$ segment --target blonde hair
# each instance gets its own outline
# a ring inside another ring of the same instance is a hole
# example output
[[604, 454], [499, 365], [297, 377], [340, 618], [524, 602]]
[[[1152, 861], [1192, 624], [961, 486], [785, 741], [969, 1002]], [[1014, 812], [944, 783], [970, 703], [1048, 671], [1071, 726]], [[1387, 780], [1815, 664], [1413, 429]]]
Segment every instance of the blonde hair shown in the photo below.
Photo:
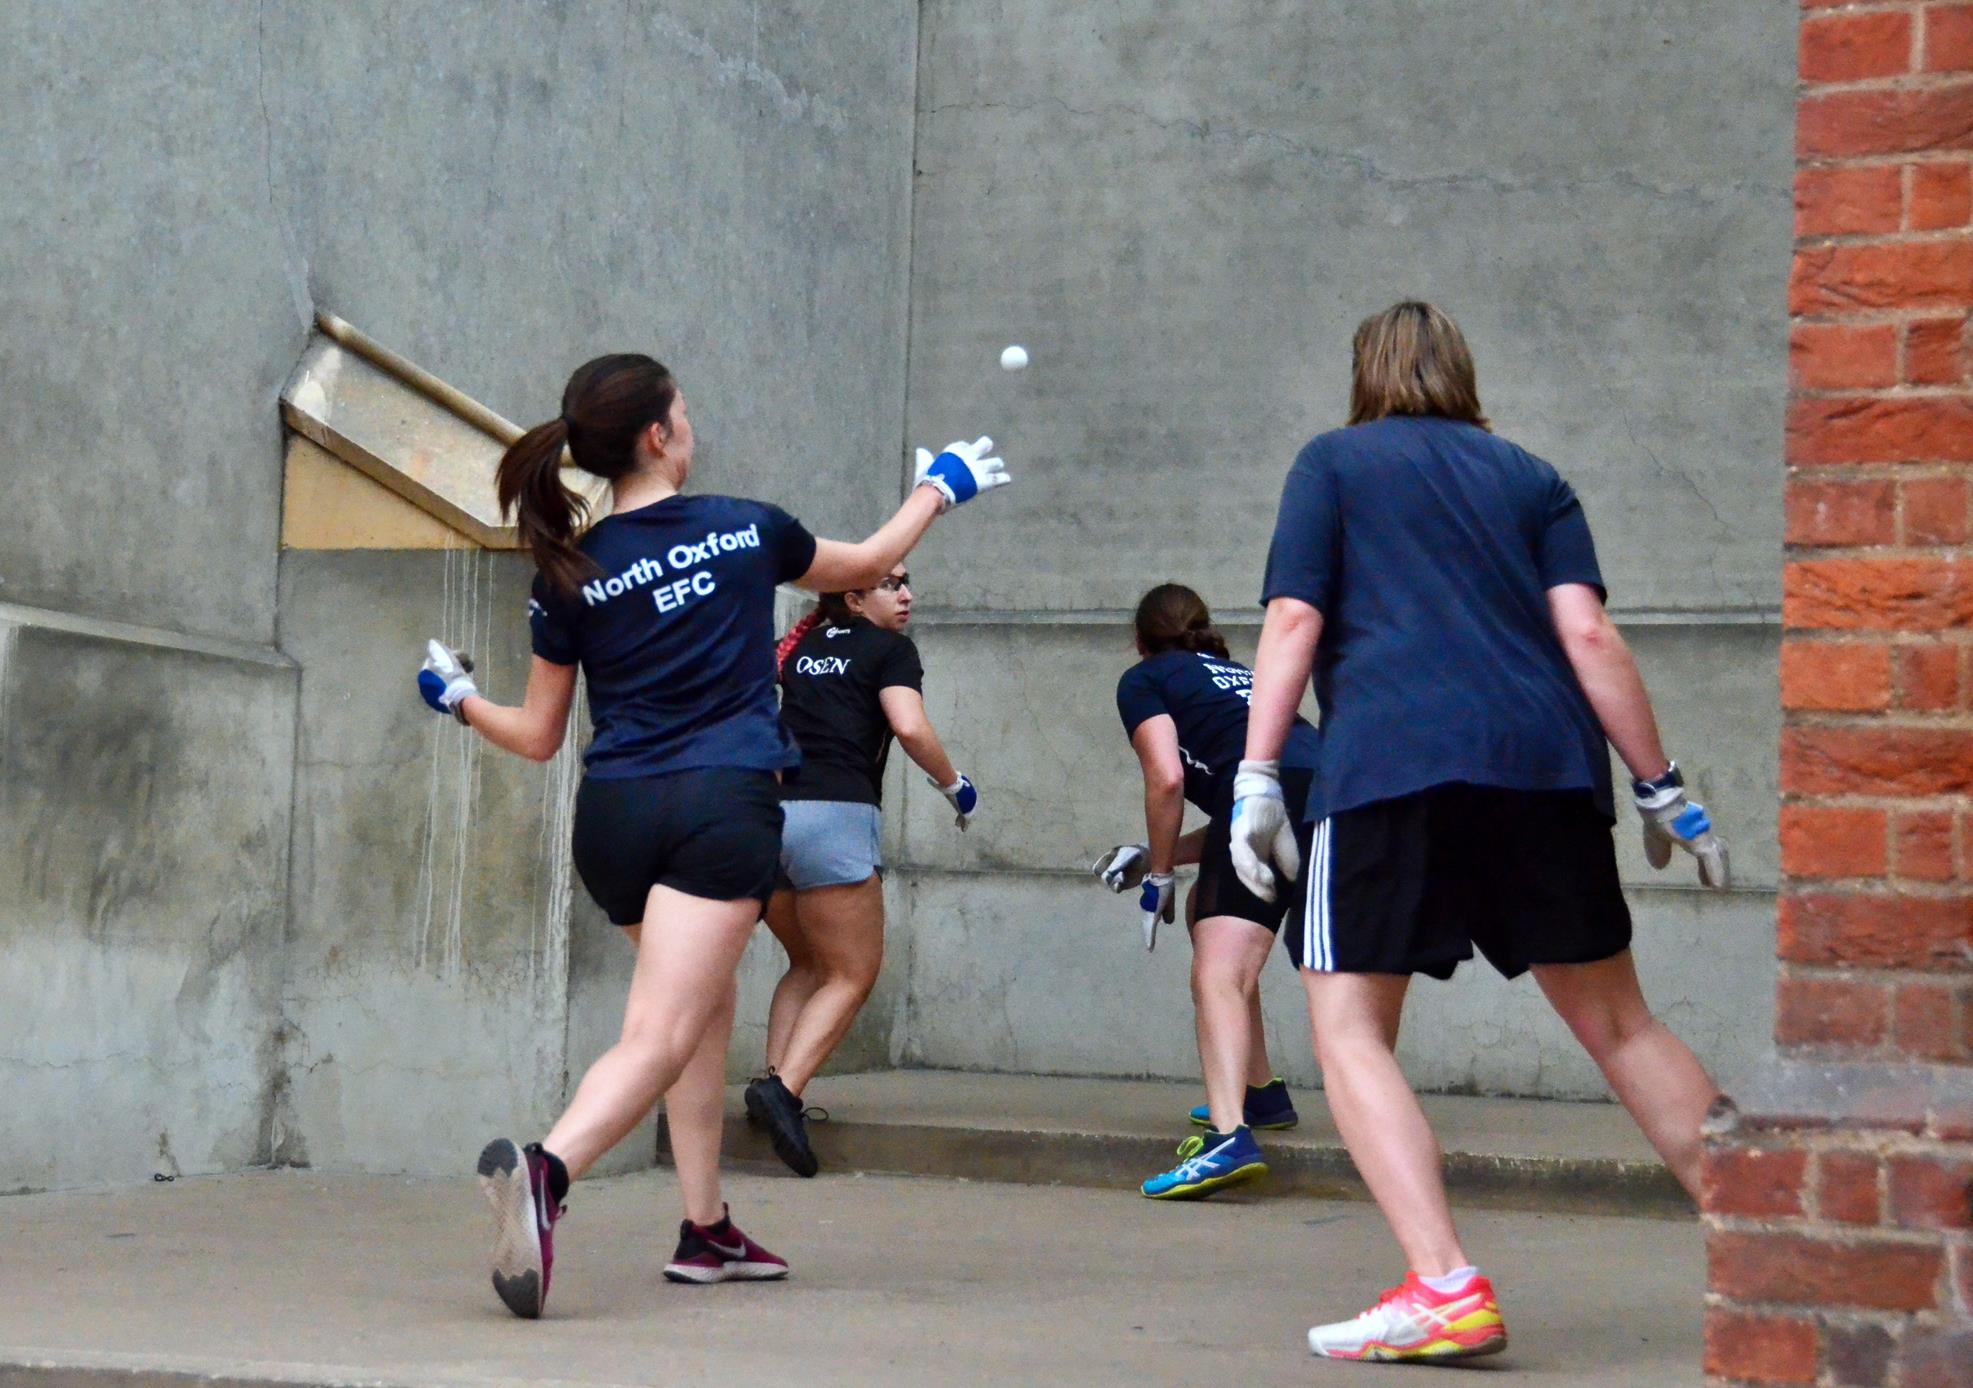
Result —
[[1472, 423], [1485, 430], [1491, 427], [1480, 406], [1472, 355], [1455, 321], [1433, 305], [1420, 301], [1403, 301], [1369, 317], [1359, 325], [1354, 335], [1349, 425], [1372, 422], [1390, 415], [1437, 416]]

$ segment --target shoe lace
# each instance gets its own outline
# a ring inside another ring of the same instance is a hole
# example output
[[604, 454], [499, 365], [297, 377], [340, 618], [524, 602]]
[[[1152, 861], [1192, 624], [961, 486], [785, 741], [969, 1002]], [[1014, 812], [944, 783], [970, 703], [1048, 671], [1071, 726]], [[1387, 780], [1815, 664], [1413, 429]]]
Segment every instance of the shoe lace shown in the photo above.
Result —
[[828, 1122], [830, 1118], [829, 1110], [820, 1106], [813, 1105], [805, 1107], [802, 1111], [802, 1116], [805, 1122]]

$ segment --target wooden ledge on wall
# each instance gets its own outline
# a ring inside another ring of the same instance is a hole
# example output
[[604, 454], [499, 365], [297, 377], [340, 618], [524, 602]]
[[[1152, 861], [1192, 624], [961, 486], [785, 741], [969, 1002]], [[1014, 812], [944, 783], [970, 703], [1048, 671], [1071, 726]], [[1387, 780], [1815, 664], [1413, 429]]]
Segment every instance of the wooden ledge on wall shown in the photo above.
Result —
[[[317, 315], [318, 335], [311, 339], [281, 395], [281, 417], [291, 433], [286, 450], [282, 542], [286, 549], [437, 549], [471, 547], [510, 550], [521, 547], [516, 528], [501, 519], [493, 483], [501, 452], [522, 433], [521, 428], [328, 313]], [[590, 497], [596, 515], [607, 509], [606, 485], [580, 474], [575, 488]]]

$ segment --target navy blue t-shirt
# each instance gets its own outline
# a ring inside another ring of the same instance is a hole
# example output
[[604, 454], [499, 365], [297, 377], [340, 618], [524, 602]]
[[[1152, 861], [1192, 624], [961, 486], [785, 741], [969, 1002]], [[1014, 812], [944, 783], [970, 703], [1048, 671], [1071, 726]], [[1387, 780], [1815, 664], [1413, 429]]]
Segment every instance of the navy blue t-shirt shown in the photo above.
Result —
[[[1187, 800], [1208, 814], [1215, 812], [1219, 792], [1230, 783], [1244, 754], [1252, 677], [1249, 668], [1225, 657], [1170, 649], [1144, 659], [1121, 675], [1116, 692], [1117, 707], [1127, 735], [1133, 735], [1140, 724], [1157, 715], [1170, 715], [1176, 725]], [[1316, 729], [1297, 716], [1280, 759], [1283, 768], [1313, 768], [1316, 764], [1319, 739]]]
[[584, 756], [589, 776], [620, 779], [714, 766], [776, 771], [799, 764], [799, 754], [781, 727], [776, 700], [774, 587], [805, 573], [812, 565], [817, 541], [799, 522], [777, 507], [752, 500], [715, 496], [676, 496], [598, 521], [578, 543], [600, 572], [571, 595], [536, 577], [529, 606], [533, 654], [560, 665], [581, 663], [595, 735]]
[[1317, 436], [1298, 455], [1284, 488], [1264, 582], [1263, 602], [1286, 596], [1314, 605], [1324, 617], [1313, 673], [1324, 735], [1307, 811], [1311, 819], [1452, 782], [1527, 790], [1588, 789], [1600, 810], [1614, 820], [1606, 739], [1554, 631], [1546, 590], [1567, 583], [1604, 589], [1589, 527], [1575, 492], [1548, 463], [1476, 426], [1441, 418], [1393, 417]]

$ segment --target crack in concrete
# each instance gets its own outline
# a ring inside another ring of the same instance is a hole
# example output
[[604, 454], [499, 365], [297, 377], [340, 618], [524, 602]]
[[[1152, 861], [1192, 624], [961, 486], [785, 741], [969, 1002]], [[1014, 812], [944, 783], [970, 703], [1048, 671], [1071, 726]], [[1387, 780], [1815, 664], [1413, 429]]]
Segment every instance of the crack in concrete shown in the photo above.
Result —
[[273, 128], [267, 94], [266, 71], [266, 0], [256, 0], [256, 96], [263, 127], [264, 174], [268, 207], [281, 245], [283, 274], [288, 284], [292, 301], [304, 330], [312, 328], [315, 312], [309, 287], [307, 266], [288, 218], [283, 211], [275, 189], [277, 180]]
[[927, 106], [920, 115], [931, 116], [953, 111], [1005, 110], [1022, 114], [1046, 106], [1080, 119], [1133, 119], [1167, 133], [1177, 133], [1206, 144], [1266, 144], [1331, 174], [1351, 174], [1402, 191], [1447, 188], [1480, 188], [1506, 195], [1559, 192], [1602, 187], [1634, 192], [1665, 200], [1710, 203], [1732, 195], [1776, 196], [1787, 189], [1781, 179], [1766, 182], [1739, 180], [1721, 184], [1659, 185], [1622, 171], [1598, 178], [1546, 178], [1513, 180], [1473, 171], [1400, 172], [1384, 166], [1368, 155], [1308, 143], [1279, 131], [1253, 127], [1208, 116], [1198, 119], [1160, 118], [1144, 108], [1123, 104], [1080, 109], [1052, 95], [1033, 102], [953, 102]]

